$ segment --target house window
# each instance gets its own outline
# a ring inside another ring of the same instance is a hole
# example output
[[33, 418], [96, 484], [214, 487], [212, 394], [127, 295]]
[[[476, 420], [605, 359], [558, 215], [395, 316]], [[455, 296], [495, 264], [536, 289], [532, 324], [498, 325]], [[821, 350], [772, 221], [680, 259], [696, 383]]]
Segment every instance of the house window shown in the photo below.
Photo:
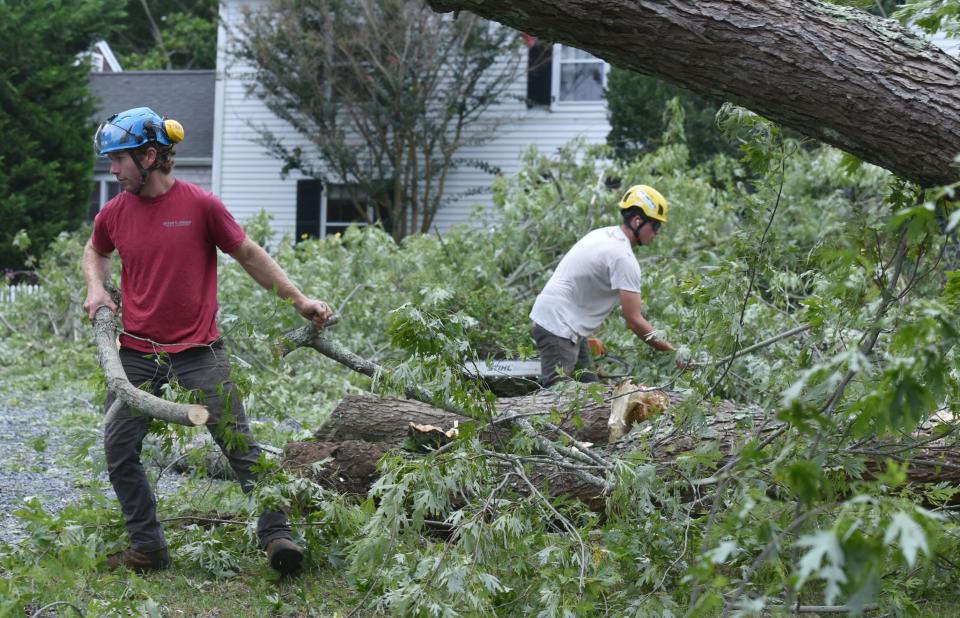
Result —
[[366, 198], [356, 190], [344, 185], [331, 185], [329, 191], [324, 210], [324, 236], [343, 232], [351, 225], [366, 226], [373, 217], [372, 209], [368, 204]]
[[321, 236], [322, 204], [323, 182], [317, 179], [303, 179], [297, 181], [296, 221], [295, 230], [295, 237], [297, 242], [310, 238], [317, 238]]
[[386, 230], [390, 231], [389, 222], [386, 217], [376, 217], [377, 209], [369, 203], [365, 193], [352, 185], [326, 185], [319, 179], [302, 179], [297, 182], [296, 224], [296, 238], [297, 242], [311, 238], [320, 238], [343, 232], [352, 225], [365, 226], [371, 221], [380, 221]]
[[94, 186], [90, 198], [86, 222], [91, 223], [103, 206], [122, 191], [121, 185], [112, 177], [99, 177], [94, 179]]
[[571, 102], [582, 103], [602, 101], [607, 79], [608, 65], [602, 60], [582, 50], [557, 44], [553, 49], [552, 76], [552, 97], [554, 103], [566, 103]]

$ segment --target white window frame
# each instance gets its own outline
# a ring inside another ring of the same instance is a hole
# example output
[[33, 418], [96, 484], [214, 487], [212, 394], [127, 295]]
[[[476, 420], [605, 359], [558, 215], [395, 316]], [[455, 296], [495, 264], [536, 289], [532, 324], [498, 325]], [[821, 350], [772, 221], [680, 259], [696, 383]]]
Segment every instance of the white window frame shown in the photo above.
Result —
[[565, 46], [561, 44], [554, 44], [551, 56], [552, 67], [551, 78], [551, 110], [561, 109], [566, 110], [574, 110], [578, 109], [593, 110], [606, 105], [605, 97], [590, 101], [560, 101], [560, 95], [561, 65], [566, 64], [586, 64], [603, 63], [603, 88], [606, 89], [610, 67], [608, 63], [599, 58], [563, 60], [562, 51]]
[[[322, 192], [321, 199], [320, 228], [320, 238], [326, 238], [328, 226], [343, 226], [345, 229], [351, 225], [362, 227], [369, 225], [366, 221], [332, 221], [328, 220], [328, 200], [335, 187], [340, 188], [344, 185], [335, 185], [324, 183], [325, 188]], [[366, 208], [367, 218], [373, 218], [373, 207], [367, 204]], [[342, 199], [338, 197], [335, 199]]]
[[98, 212], [103, 209], [103, 208], [110, 199], [108, 188], [108, 184], [111, 183], [119, 184], [113, 175], [101, 174], [97, 174], [93, 177], [98, 189], [99, 199]]

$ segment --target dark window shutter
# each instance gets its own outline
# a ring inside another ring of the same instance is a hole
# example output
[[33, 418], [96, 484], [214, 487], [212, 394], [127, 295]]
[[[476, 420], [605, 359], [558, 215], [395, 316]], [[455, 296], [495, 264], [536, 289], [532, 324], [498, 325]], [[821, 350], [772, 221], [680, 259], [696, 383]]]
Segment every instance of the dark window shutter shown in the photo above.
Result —
[[315, 179], [306, 179], [297, 181], [296, 226], [296, 242], [306, 238], [319, 238], [321, 226], [321, 199], [323, 187], [322, 181]]
[[538, 42], [528, 50], [527, 99], [528, 107], [539, 106], [549, 106], [551, 102], [552, 50], [552, 45]]

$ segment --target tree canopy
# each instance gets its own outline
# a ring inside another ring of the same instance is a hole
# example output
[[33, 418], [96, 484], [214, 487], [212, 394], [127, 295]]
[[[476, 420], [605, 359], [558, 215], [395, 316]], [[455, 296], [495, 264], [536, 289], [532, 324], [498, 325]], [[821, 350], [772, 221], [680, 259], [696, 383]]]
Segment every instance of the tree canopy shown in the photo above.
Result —
[[497, 125], [495, 117], [482, 114], [501, 99], [518, 71], [519, 55], [508, 52], [518, 41], [517, 33], [472, 15], [454, 19], [434, 13], [425, 4], [400, 0], [271, 0], [260, 12], [247, 15], [240, 44], [240, 55], [255, 67], [253, 90], [276, 116], [286, 121], [316, 148], [313, 152], [285, 144], [269, 131], [262, 131], [262, 142], [285, 163], [285, 172], [294, 169], [342, 188], [364, 219], [382, 221], [398, 239], [410, 233], [429, 231], [434, 215], [447, 198], [444, 194], [448, 172], [455, 166], [483, 166], [483, 162], [466, 160], [457, 156], [462, 145], [490, 139]]
[[218, 4], [217, 0], [126, 0], [126, 13], [108, 39], [122, 66], [127, 70], [214, 69], [216, 64]]
[[697, 95], [663, 80], [615, 67], [609, 73], [606, 95], [611, 129], [606, 142], [615, 150], [618, 157], [626, 159], [632, 158], [644, 152], [655, 150], [660, 144], [672, 116], [668, 110], [668, 103], [676, 97], [683, 112], [682, 124], [693, 161], [700, 162], [719, 152], [734, 154], [736, 146], [723, 137], [714, 120], [722, 102]]

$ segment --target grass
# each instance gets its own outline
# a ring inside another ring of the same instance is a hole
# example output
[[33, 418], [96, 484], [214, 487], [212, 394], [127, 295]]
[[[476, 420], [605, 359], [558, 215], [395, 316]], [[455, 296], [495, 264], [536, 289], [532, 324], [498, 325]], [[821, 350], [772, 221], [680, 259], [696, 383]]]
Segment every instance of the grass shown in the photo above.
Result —
[[[356, 602], [346, 581], [333, 569], [307, 568], [294, 577], [280, 578], [267, 565], [262, 552], [251, 550], [243, 554], [240, 571], [231, 578], [212, 578], [201, 569], [178, 565], [176, 559], [170, 570], [139, 575], [125, 570], [108, 573], [103, 568], [77, 573], [70, 587], [44, 586], [28, 606], [34, 610], [57, 601], [67, 601], [90, 615], [108, 615], [122, 607], [141, 615], [205, 617], [344, 616], [352, 610]], [[69, 612], [61, 608], [59, 615], [68, 616]]]

